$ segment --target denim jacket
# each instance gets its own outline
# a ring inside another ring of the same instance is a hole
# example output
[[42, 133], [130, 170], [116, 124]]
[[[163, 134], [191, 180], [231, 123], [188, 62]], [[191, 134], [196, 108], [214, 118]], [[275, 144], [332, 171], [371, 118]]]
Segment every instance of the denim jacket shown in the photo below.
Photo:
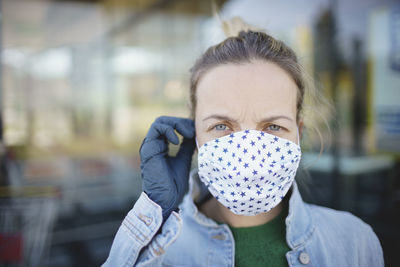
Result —
[[[225, 224], [219, 224], [207, 217], [198, 210], [193, 200], [193, 195], [196, 187], [191, 173], [189, 193], [184, 197], [179, 213], [173, 212], [163, 224], [161, 207], [148, 198], [143, 192], [132, 209], [126, 216], [115, 237], [108, 257], [103, 266], [189, 266], [234, 266], [235, 252], [235, 242], [229, 227]], [[297, 185], [293, 183], [289, 200], [289, 210], [286, 219], [286, 237], [287, 243], [291, 250], [286, 253], [286, 258], [289, 266], [350, 266], [377, 267], [384, 266], [383, 253], [378, 239], [370, 226], [348, 212], [338, 211], [327, 208], [305, 203], [300, 196]]]

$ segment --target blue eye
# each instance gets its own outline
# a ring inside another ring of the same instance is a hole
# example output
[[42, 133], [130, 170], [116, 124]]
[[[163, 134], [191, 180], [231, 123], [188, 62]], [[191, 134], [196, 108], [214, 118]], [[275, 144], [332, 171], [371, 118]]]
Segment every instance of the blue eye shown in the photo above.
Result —
[[227, 129], [227, 126], [223, 124], [219, 124], [213, 127], [215, 128], [215, 129], [219, 131], [223, 131]]
[[279, 126], [275, 124], [272, 124], [267, 127], [268, 129], [268, 130], [274, 131], [278, 131], [281, 130], [281, 126]]

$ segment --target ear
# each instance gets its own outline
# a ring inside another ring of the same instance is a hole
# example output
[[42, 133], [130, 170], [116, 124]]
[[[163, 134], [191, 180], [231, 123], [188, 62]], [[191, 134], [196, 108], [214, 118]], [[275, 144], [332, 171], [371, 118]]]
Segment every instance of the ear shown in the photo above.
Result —
[[301, 140], [303, 132], [304, 126], [304, 122], [301, 118], [298, 124], [299, 138]]

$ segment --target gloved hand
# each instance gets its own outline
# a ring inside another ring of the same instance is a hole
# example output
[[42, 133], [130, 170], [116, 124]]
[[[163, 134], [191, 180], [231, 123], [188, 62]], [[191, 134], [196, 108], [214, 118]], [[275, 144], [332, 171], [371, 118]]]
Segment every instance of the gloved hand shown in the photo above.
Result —
[[[161, 206], [164, 221], [167, 219], [171, 212], [177, 209], [188, 187], [188, 180], [192, 157], [195, 147], [195, 134], [194, 121], [189, 119], [163, 116], [156, 119], [150, 128], [140, 148], [141, 168], [143, 190], [149, 197], [149, 198]], [[174, 129], [184, 137], [176, 157], [168, 156], [168, 142], [178, 145], [179, 141]]]

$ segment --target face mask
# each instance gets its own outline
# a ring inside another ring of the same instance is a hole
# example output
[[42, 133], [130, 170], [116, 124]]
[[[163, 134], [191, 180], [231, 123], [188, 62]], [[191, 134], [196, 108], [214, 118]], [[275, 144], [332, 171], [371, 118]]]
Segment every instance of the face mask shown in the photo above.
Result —
[[290, 141], [264, 132], [255, 130], [245, 130], [215, 139], [206, 143], [199, 148], [198, 155], [198, 172], [200, 180], [207, 186], [210, 192], [217, 200], [234, 213], [240, 215], [246, 215], [250, 216], [269, 211], [281, 202], [294, 180], [301, 156], [301, 149], [298, 145]]

